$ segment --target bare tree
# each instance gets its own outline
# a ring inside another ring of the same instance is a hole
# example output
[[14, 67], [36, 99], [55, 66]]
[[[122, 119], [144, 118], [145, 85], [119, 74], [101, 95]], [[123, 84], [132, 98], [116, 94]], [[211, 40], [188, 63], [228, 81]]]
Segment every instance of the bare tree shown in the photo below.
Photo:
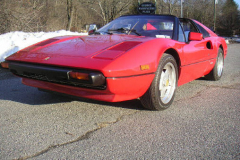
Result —
[[[156, 2], [157, 13], [162, 14], [170, 14], [180, 16], [180, 0], [108, 0], [16, 0], [0, 0], [0, 34], [16, 30], [27, 31], [52, 31], [64, 29], [75, 31], [84, 31], [86, 24], [96, 23], [97, 24], [105, 24], [122, 15], [129, 14], [138, 14], [137, 10], [138, 4], [146, 1], [154, 3]], [[217, 29], [219, 32], [223, 32], [229, 29], [231, 34], [237, 34], [240, 32], [239, 21], [240, 17], [236, 4], [235, 7], [227, 6], [225, 2], [235, 2], [232, 0], [218, 0], [217, 9]], [[214, 0], [185, 0], [183, 5], [184, 7], [184, 17], [195, 19], [203, 23], [209, 27], [213, 27], [213, 14]]]
[[3, 2], [5, 1], [0, 1], [0, 34], [10, 31], [9, 28], [10, 30], [10, 24], [11, 26], [8, 13], [6, 11], [6, 3]]
[[104, 23], [105, 24], [109, 22], [118, 16], [122, 15], [123, 14], [128, 12], [129, 7], [131, 3], [131, 1], [127, 0], [89, 0], [88, 2], [87, 0], [88, 7], [90, 7], [95, 13], [101, 17]]

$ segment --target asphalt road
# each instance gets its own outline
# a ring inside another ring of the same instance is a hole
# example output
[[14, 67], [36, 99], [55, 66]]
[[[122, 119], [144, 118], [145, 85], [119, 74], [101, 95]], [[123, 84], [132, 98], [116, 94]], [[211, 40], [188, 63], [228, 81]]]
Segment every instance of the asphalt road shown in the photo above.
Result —
[[170, 108], [164, 111], [147, 111], [142, 108], [139, 100], [135, 100], [118, 103], [108, 103], [82, 99], [75, 99], [63, 96], [41, 92], [34, 88], [22, 85], [20, 78], [13, 76], [5, 70], [0, 68], [0, 159], [73, 159], [240, 159], [240, 48], [240, 44], [231, 44], [225, 62], [224, 74], [221, 80], [216, 82], [200, 79], [193, 81], [178, 88], [176, 97], [174, 102]]

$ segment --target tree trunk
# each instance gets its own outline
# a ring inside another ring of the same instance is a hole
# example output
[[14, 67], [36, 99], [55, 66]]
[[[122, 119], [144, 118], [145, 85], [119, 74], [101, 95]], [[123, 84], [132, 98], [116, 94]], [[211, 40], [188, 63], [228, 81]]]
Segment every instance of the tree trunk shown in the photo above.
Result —
[[73, 16], [73, 4], [72, 0], [67, 0], [67, 25], [66, 29], [69, 30], [71, 29]]

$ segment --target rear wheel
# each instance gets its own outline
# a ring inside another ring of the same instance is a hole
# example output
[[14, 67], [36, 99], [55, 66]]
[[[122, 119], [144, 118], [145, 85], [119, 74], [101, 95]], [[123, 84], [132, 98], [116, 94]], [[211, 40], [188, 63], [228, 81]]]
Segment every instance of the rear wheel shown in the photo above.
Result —
[[177, 86], [178, 76], [178, 70], [176, 61], [173, 56], [168, 54], [164, 53], [162, 57], [158, 66], [157, 73], [156, 71], [155, 77], [151, 85], [147, 91], [140, 99], [143, 106], [148, 109], [153, 110], [162, 110], [167, 108], [172, 104]]
[[222, 77], [224, 64], [224, 59], [223, 50], [221, 49], [219, 49], [218, 54], [218, 56], [214, 67], [210, 73], [205, 76], [206, 79], [217, 81], [218, 80]]

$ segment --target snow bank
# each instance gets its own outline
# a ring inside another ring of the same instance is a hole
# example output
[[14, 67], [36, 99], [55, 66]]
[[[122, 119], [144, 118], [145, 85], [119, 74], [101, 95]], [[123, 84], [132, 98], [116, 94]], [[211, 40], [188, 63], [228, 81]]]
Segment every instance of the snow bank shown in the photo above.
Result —
[[14, 53], [26, 47], [41, 41], [46, 39], [58, 36], [69, 35], [87, 35], [87, 33], [69, 32], [71, 31], [59, 30], [61, 31], [49, 32], [28, 32], [30, 33], [18, 31], [12, 32], [7, 33], [0, 35], [0, 62], [3, 62], [5, 58]]

